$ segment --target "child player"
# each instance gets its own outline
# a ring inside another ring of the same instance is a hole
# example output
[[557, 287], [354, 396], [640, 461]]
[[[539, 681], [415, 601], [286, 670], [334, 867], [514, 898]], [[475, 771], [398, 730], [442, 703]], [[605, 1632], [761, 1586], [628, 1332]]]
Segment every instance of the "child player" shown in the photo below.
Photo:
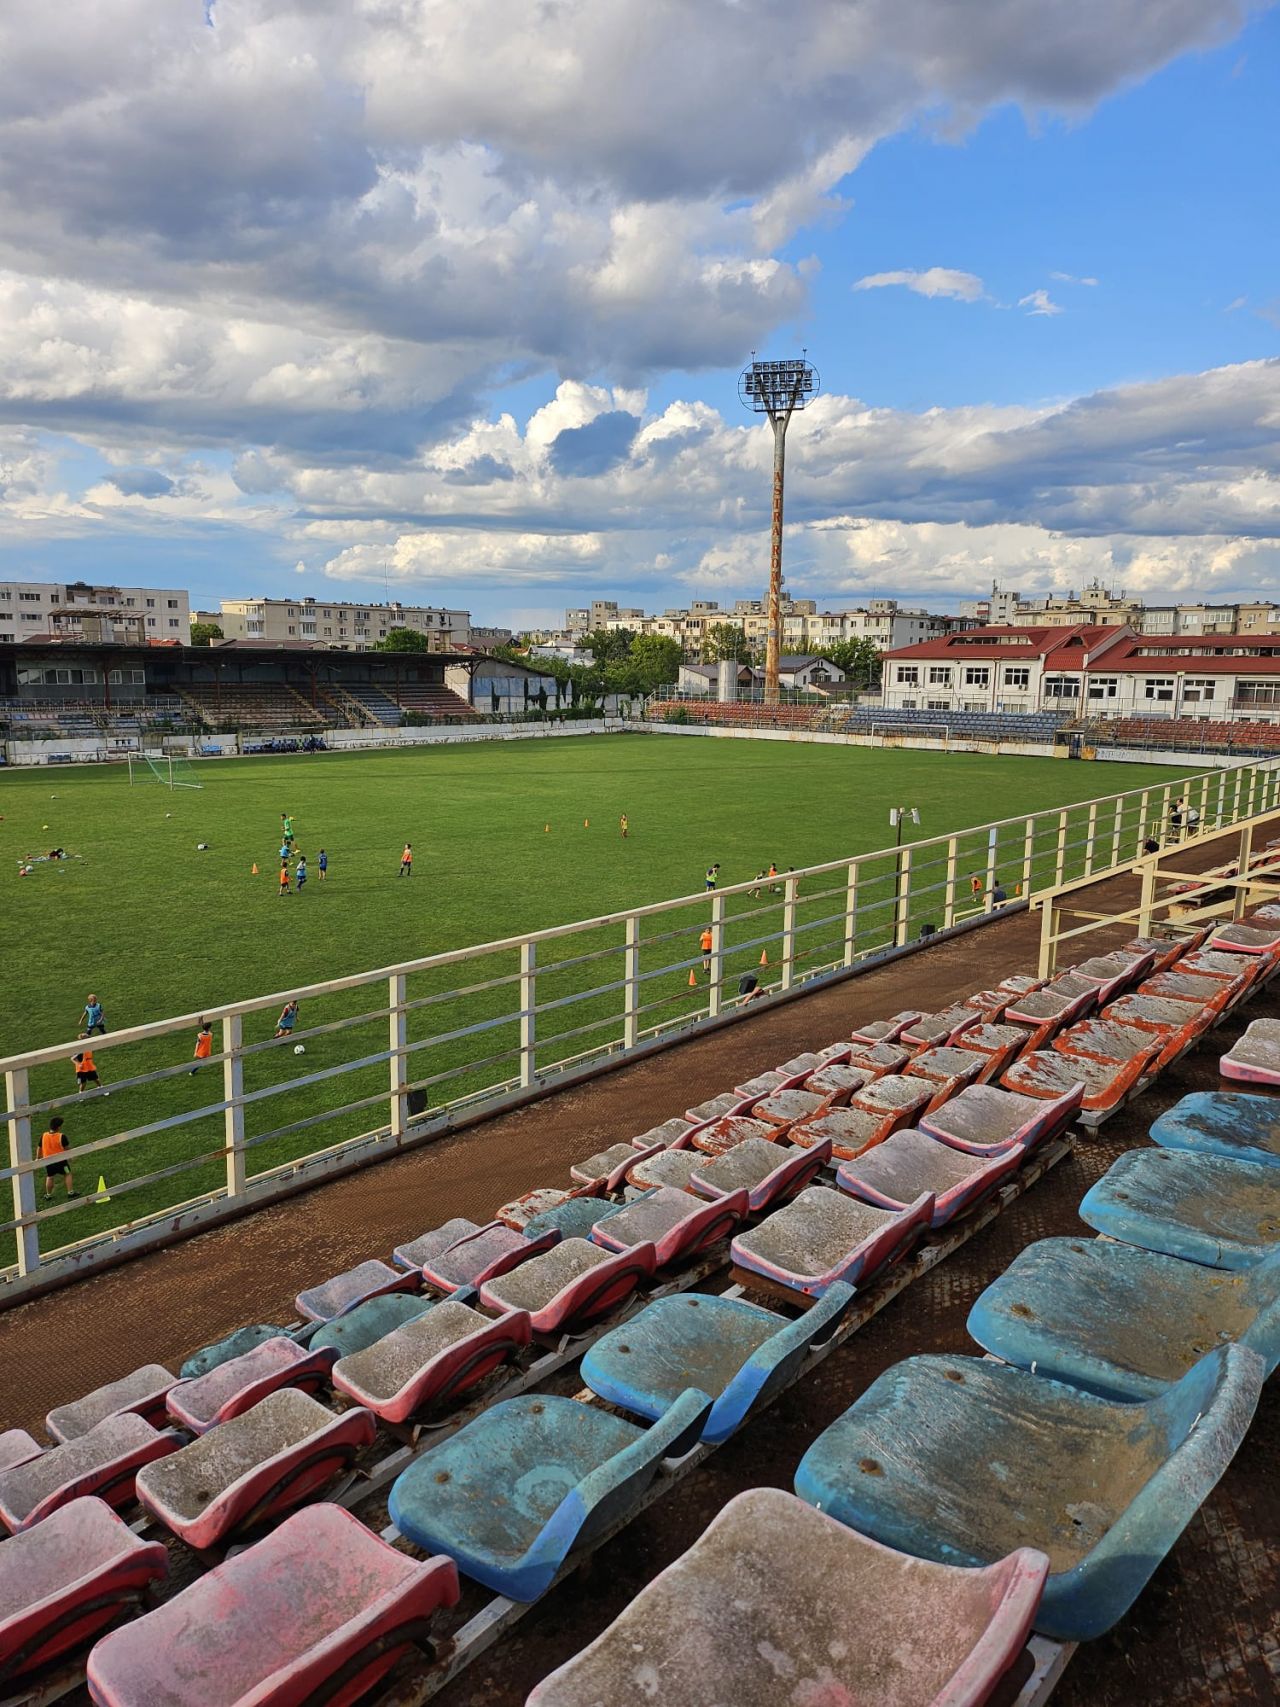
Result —
[[[89, 1049], [85, 1049], [73, 1057], [73, 1061], [79, 1094], [93, 1087], [101, 1088], [101, 1083], [93, 1055]], [[110, 1095], [105, 1090], [103, 1095]]]
[[46, 1199], [53, 1197], [53, 1177], [60, 1174], [65, 1176], [67, 1198], [74, 1195], [72, 1171], [64, 1153], [70, 1149], [70, 1144], [63, 1130], [64, 1122], [62, 1117], [56, 1116], [50, 1119], [49, 1128], [42, 1135], [40, 1152], [45, 1164], [45, 1176], [44, 1195]]

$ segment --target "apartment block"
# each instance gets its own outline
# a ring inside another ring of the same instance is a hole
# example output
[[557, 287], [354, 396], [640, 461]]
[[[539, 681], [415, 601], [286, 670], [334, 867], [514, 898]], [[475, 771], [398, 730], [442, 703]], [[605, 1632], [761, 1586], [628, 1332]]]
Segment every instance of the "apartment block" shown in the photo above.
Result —
[[473, 643], [469, 611], [407, 605], [396, 602], [363, 604], [341, 601], [323, 601], [308, 597], [296, 600], [266, 598], [250, 600], [222, 600], [220, 612], [198, 613], [199, 619], [218, 623], [226, 639], [284, 645], [301, 643], [338, 650], [360, 651], [373, 647], [394, 628], [408, 628], [428, 636], [434, 650], [446, 651]]
[[182, 589], [127, 587], [109, 584], [0, 581], [0, 643], [16, 643], [49, 638], [106, 643], [140, 643], [164, 641], [190, 643], [190, 609], [188, 593]]

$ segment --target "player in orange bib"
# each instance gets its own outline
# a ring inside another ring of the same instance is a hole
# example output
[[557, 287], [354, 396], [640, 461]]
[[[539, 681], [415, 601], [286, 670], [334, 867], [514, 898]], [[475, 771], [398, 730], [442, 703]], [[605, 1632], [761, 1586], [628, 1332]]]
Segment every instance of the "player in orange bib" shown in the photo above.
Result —
[[44, 1194], [46, 1199], [53, 1197], [53, 1177], [60, 1174], [65, 1177], [67, 1198], [74, 1195], [73, 1178], [69, 1162], [65, 1158], [65, 1152], [71, 1147], [63, 1129], [63, 1117], [52, 1117], [48, 1128], [41, 1137], [40, 1153], [45, 1162], [45, 1179]]

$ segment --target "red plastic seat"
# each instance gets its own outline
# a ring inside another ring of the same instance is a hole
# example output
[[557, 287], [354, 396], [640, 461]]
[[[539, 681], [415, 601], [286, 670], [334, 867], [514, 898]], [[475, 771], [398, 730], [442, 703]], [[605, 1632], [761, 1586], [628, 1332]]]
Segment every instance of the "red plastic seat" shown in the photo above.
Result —
[[133, 1371], [128, 1375], [93, 1391], [78, 1400], [51, 1410], [46, 1417], [46, 1427], [52, 1439], [61, 1443], [80, 1437], [109, 1417], [129, 1412], [139, 1415], [154, 1426], [163, 1426], [166, 1419], [166, 1395], [179, 1379], [163, 1366], [152, 1363]]
[[459, 1593], [456, 1566], [444, 1556], [420, 1562], [387, 1545], [341, 1507], [325, 1503], [294, 1514], [258, 1543], [232, 1557], [155, 1611], [100, 1640], [88, 1659], [88, 1687], [98, 1707], [299, 1707], [322, 1700], [329, 1707], [348, 1707], [396, 1666], [439, 1608], [456, 1605]]
[[634, 1245], [613, 1255], [593, 1240], [571, 1237], [535, 1259], [483, 1285], [480, 1296], [487, 1308], [528, 1314], [534, 1334], [551, 1338], [578, 1333], [618, 1308], [657, 1268], [657, 1250], [650, 1242]]
[[643, 1243], [654, 1243], [657, 1269], [688, 1261], [711, 1245], [728, 1236], [747, 1215], [748, 1199], [746, 1191], [736, 1191], [709, 1204], [701, 1205], [689, 1193], [663, 1187], [630, 1204], [598, 1223], [592, 1230], [591, 1240], [609, 1250], [621, 1251]]
[[722, 1155], [702, 1162], [689, 1177], [689, 1188], [701, 1197], [722, 1198], [739, 1189], [748, 1191], [748, 1213], [757, 1217], [807, 1187], [831, 1158], [831, 1140], [823, 1140], [809, 1148], [797, 1148], [785, 1142], [751, 1139]]
[[126, 1506], [134, 1499], [136, 1476], [141, 1468], [178, 1450], [182, 1438], [172, 1430], [158, 1430], [134, 1413], [126, 1412], [108, 1417], [84, 1435], [22, 1460], [0, 1472], [0, 1519], [13, 1533], [30, 1527], [75, 1498], [93, 1494], [115, 1508]]
[[[466, 1235], [423, 1264], [422, 1277], [430, 1286], [447, 1293], [463, 1286], [475, 1287], [546, 1249], [558, 1241], [559, 1232], [551, 1231], [533, 1240], [496, 1220]], [[633, 1164], [636, 1153], [631, 1152]]]
[[527, 1313], [518, 1310], [495, 1321], [460, 1302], [447, 1299], [358, 1352], [345, 1356], [333, 1366], [333, 1385], [388, 1423], [399, 1424], [418, 1414], [459, 1400], [467, 1391], [530, 1343], [532, 1327]]
[[265, 1341], [241, 1356], [227, 1360], [204, 1375], [178, 1384], [168, 1393], [167, 1408], [174, 1421], [197, 1435], [244, 1412], [272, 1391], [288, 1386], [315, 1393], [324, 1385], [338, 1354], [334, 1347], [309, 1351], [283, 1334]]

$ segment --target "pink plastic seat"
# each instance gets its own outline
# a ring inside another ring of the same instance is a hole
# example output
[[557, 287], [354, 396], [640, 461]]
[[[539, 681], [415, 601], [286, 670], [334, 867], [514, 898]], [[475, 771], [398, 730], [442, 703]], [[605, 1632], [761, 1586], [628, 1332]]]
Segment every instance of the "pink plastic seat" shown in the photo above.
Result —
[[672, 1148], [652, 1153], [637, 1163], [628, 1173], [628, 1183], [640, 1190], [650, 1190], [661, 1186], [681, 1190], [687, 1187], [691, 1173], [703, 1158], [705, 1153], [691, 1148], [681, 1149]]
[[1071, 997], [1048, 987], [1041, 987], [1011, 1001], [1005, 1012], [1005, 1021], [1026, 1026], [1045, 1040], [1089, 1011], [1096, 1005], [1096, 989], [1087, 989]]
[[462, 1303], [447, 1299], [365, 1348], [340, 1359], [333, 1368], [333, 1385], [388, 1423], [399, 1424], [416, 1415], [451, 1404], [531, 1342], [531, 1324], [527, 1313], [520, 1311], [493, 1320]]
[[756, 1102], [752, 1110], [753, 1119], [767, 1123], [777, 1136], [797, 1122], [816, 1118], [829, 1107], [828, 1099], [820, 1094], [796, 1088], [791, 1088], [776, 1092]]
[[177, 1451], [182, 1441], [173, 1430], [157, 1430], [135, 1413], [125, 1412], [106, 1418], [86, 1434], [21, 1461], [0, 1472], [0, 1521], [13, 1533], [30, 1527], [79, 1496], [95, 1495], [117, 1509], [133, 1502], [136, 1476], [142, 1467]]
[[1222, 1077], [1236, 1082], [1268, 1086], [1280, 1086], [1280, 1020], [1262, 1018], [1252, 1021], [1244, 1033], [1221, 1059], [1219, 1069]]
[[70, 1501], [35, 1526], [0, 1546], [0, 1685], [8, 1696], [14, 1684], [74, 1649], [87, 1644], [109, 1624], [137, 1608], [147, 1587], [168, 1573], [168, 1554], [161, 1542], [143, 1542], [102, 1500], [86, 1497]]
[[894, 1213], [875, 1208], [827, 1187], [813, 1186], [766, 1218], [760, 1225], [734, 1238], [730, 1255], [735, 1268], [809, 1297], [819, 1297], [838, 1280], [862, 1288], [885, 1266], [899, 1259], [928, 1225], [933, 1211], [933, 1196], [922, 1194], [905, 1212]]
[[338, 1353], [333, 1347], [310, 1351], [283, 1335], [265, 1341], [248, 1352], [219, 1365], [204, 1375], [178, 1384], [168, 1393], [167, 1408], [174, 1421], [197, 1435], [244, 1412], [269, 1393], [286, 1386], [314, 1393], [324, 1386]]
[[903, 1211], [923, 1193], [934, 1195], [931, 1225], [936, 1229], [974, 1208], [994, 1191], [1019, 1167], [1027, 1151], [1016, 1143], [990, 1157], [975, 1156], [952, 1147], [916, 1128], [899, 1130], [862, 1157], [842, 1165], [836, 1174], [838, 1187], [861, 1200], [890, 1211]]
[[1280, 955], [1280, 924], [1263, 921], [1248, 923], [1242, 921], [1221, 927], [1211, 937], [1209, 946], [1213, 951], [1273, 957]]
[[548, 1248], [558, 1240], [559, 1234], [553, 1230], [533, 1240], [495, 1220], [454, 1242], [423, 1265], [422, 1276], [429, 1285], [443, 1292], [450, 1292], [462, 1286], [474, 1287]]
[[983, 1020], [989, 1023], [997, 1022], [1007, 1006], [1012, 994], [1010, 991], [998, 988], [979, 990], [965, 998], [961, 1006], [975, 1009]]
[[886, 1132], [911, 1123], [934, 1099], [938, 1090], [937, 1085], [927, 1079], [914, 1078], [904, 1075], [887, 1075], [872, 1081], [851, 1097], [848, 1108], [871, 1113], [890, 1123]]
[[658, 1270], [690, 1260], [711, 1245], [727, 1237], [747, 1215], [747, 1193], [741, 1190], [703, 1206], [688, 1193], [663, 1187], [630, 1204], [598, 1223], [592, 1230], [591, 1240], [609, 1250], [621, 1251], [646, 1242], [655, 1245], [656, 1266]]
[[0, 1473], [39, 1455], [46, 1449], [25, 1430], [16, 1428], [0, 1432]]
[[614, 1254], [589, 1239], [569, 1238], [535, 1259], [481, 1287], [481, 1301], [490, 1309], [526, 1313], [535, 1334], [549, 1338], [578, 1333], [616, 1310], [657, 1269], [657, 1251], [651, 1243], [643, 1243]]
[[773, 1069], [756, 1075], [734, 1087], [734, 1095], [743, 1098], [755, 1098], [765, 1096], [776, 1090], [781, 1088], [789, 1082], [789, 1075], [777, 1069]]
[[631, 1139], [632, 1148], [647, 1152], [657, 1147], [667, 1148], [677, 1145], [683, 1138], [687, 1143], [688, 1135], [692, 1129], [691, 1124], [684, 1116], [676, 1116]]
[[918, 1127], [949, 1146], [976, 1156], [993, 1156], [1016, 1144], [1030, 1148], [1051, 1139], [1064, 1130], [1080, 1109], [1084, 1091], [1084, 1082], [1077, 1082], [1054, 1099], [1047, 1100], [988, 1085], [969, 1086], [948, 1103], [922, 1117]]
[[443, 1556], [420, 1562], [386, 1544], [343, 1508], [325, 1503], [294, 1514], [258, 1543], [232, 1557], [155, 1611], [100, 1640], [88, 1659], [88, 1687], [98, 1707], [299, 1707], [322, 1700], [329, 1707], [348, 1707], [396, 1666], [439, 1608], [454, 1606], [460, 1593], [455, 1565]]
[[854, 1045], [871, 1045], [894, 1042], [909, 1026], [925, 1017], [919, 1010], [904, 1010], [886, 1019], [869, 1022], [854, 1029], [850, 1036]]
[[900, 1035], [902, 1042], [915, 1050], [949, 1044], [965, 1030], [979, 1022], [979, 1013], [974, 1009], [960, 1003], [939, 1012], [923, 1015], [904, 1029]]
[[810, 1148], [797, 1148], [785, 1142], [774, 1142], [753, 1138], [720, 1156], [702, 1160], [690, 1177], [689, 1186], [699, 1196], [712, 1199], [724, 1197], [737, 1190], [747, 1190], [748, 1212], [755, 1217], [793, 1196], [813, 1182], [819, 1172], [831, 1159], [830, 1140], [821, 1141]]
[[905, 1070], [905, 1077], [926, 1079], [937, 1086], [948, 1086], [948, 1096], [976, 1080], [982, 1071], [985, 1062], [960, 1046], [962, 1037], [955, 1046], [940, 1045], [923, 1048], [911, 1060]]
[[[721, 1117], [696, 1131], [691, 1141], [691, 1149], [704, 1155], [720, 1155], [750, 1138], [771, 1139], [777, 1128], [767, 1120], [745, 1115]], [[630, 1177], [638, 1184], [640, 1175], [633, 1173]]]
[[420, 1271], [424, 1263], [469, 1233], [479, 1231], [479, 1224], [458, 1216], [398, 1247], [393, 1251], [393, 1260], [398, 1266], [407, 1270]]
[[808, 1076], [802, 1083], [801, 1088], [808, 1092], [821, 1095], [829, 1107], [841, 1106], [847, 1102], [851, 1094], [860, 1089], [870, 1080], [871, 1074], [843, 1063], [829, 1065]]
[[418, 1278], [415, 1273], [402, 1271], [378, 1260], [370, 1260], [298, 1295], [295, 1301], [299, 1312], [309, 1320], [326, 1323], [340, 1317], [369, 1299], [386, 1293], [417, 1290]]
[[[638, 1151], [631, 1142], [619, 1142], [570, 1167], [570, 1176], [582, 1185], [593, 1187], [603, 1195], [611, 1195], [620, 1190], [628, 1172], [636, 1164]], [[654, 1144], [648, 1153], [656, 1154], [664, 1147]]]
[[866, 1073], [868, 1079], [888, 1073], [899, 1073], [910, 1058], [910, 1051], [899, 1043], [881, 1042], [872, 1044], [855, 1045], [850, 1055], [848, 1067]]
[[830, 1144], [832, 1156], [837, 1159], [850, 1159], [880, 1142], [899, 1126], [906, 1123], [907, 1117], [898, 1109], [887, 1114], [849, 1106], [833, 1108], [816, 1120], [795, 1125], [786, 1133], [786, 1142], [793, 1147], [806, 1148]]
[[1105, 1005], [1122, 990], [1133, 985], [1152, 970], [1156, 956], [1154, 951], [1123, 949], [1110, 954], [1090, 957], [1071, 969], [1076, 978], [1089, 981], [1097, 986], [1099, 1005]]
[[727, 1115], [746, 1111], [754, 1099], [750, 1097], [742, 1097], [733, 1092], [724, 1092], [686, 1110], [686, 1118], [691, 1125], [700, 1125]]
[[137, 1473], [137, 1494], [145, 1508], [196, 1550], [211, 1547], [240, 1530], [254, 1528], [315, 1497], [353, 1463], [358, 1453], [372, 1443], [377, 1429], [371, 1412], [357, 1407], [337, 1415], [306, 1394], [286, 1387], [268, 1395], [250, 1410], [213, 1429], [165, 1459], [148, 1464]]
[[166, 1368], [157, 1364], [150, 1364], [96, 1390], [78, 1400], [51, 1410], [46, 1417], [46, 1427], [53, 1441], [64, 1442], [79, 1437], [109, 1417], [127, 1412], [138, 1414], [155, 1426], [163, 1426], [166, 1418], [166, 1395], [179, 1379]]

